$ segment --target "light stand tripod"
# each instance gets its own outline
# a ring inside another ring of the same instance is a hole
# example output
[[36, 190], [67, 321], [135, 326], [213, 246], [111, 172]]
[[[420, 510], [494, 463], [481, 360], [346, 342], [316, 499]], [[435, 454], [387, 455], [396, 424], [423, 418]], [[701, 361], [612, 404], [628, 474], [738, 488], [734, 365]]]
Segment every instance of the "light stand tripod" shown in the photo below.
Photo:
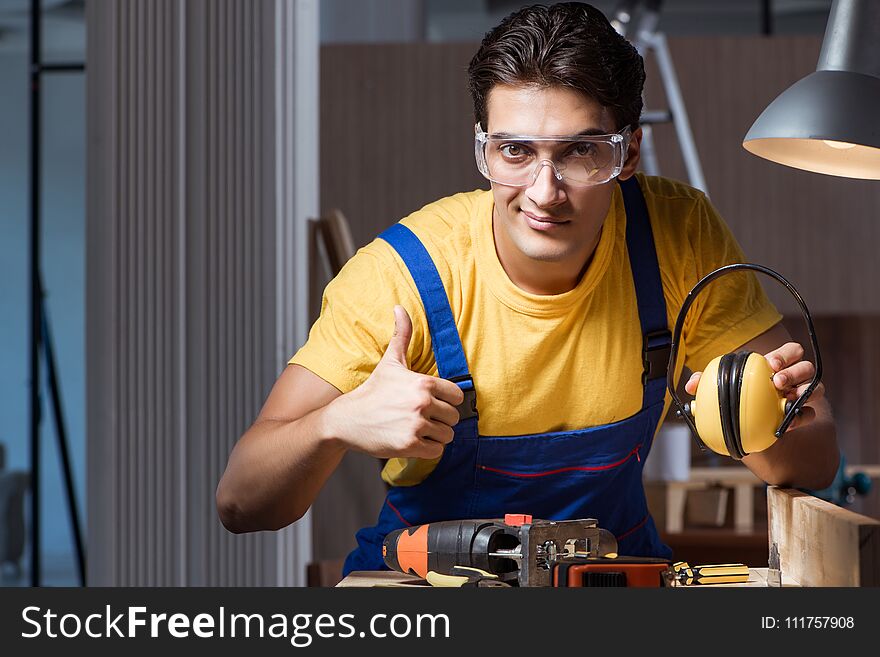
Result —
[[41, 74], [55, 72], [83, 72], [84, 64], [72, 63], [42, 64], [42, 11], [40, 0], [31, 0], [30, 9], [30, 227], [29, 235], [30, 251], [30, 456], [31, 477], [30, 570], [31, 587], [41, 586], [40, 477], [41, 469], [40, 430], [41, 413], [40, 382], [40, 355], [42, 350], [46, 360], [50, 393], [67, 496], [68, 507], [76, 552], [80, 583], [85, 586], [85, 558], [67, 443], [67, 438], [52, 340], [45, 308], [40, 259], [41, 181]]
[[[647, 0], [643, 2], [630, 0], [620, 3], [615, 11], [611, 23], [622, 36], [629, 38], [644, 58], [649, 50], [655, 56], [669, 106], [669, 110], [644, 110], [640, 121], [643, 132], [641, 148], [641, 158], [645, 172], [651, 175], [659, 175], [659, 167], [654, 146], [652, 125], [670, 122], [674, 125], [691, 186], [699, 189], [708, 195], [708, 190], [673, 63], [665, 36], [657, 27], [662, 0]], [[638, 14], [638, 24], [634, 25], [636, 14]]]

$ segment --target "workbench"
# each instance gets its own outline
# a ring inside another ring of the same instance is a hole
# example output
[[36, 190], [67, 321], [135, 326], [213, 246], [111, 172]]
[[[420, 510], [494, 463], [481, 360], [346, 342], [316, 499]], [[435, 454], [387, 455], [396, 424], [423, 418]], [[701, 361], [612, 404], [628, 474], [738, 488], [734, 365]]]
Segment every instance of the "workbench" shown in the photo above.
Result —
[[[378, 587], [431, 588], [427, 581], [421, 578], [392, 571], [356, 571], [351, 573], [339, 583], [337, 587]], [[740, 587], [767, 587], [767, 568], [750, 568], [750, 575], [748, 583], [730, 584], [699, 585], [675, 588], [697, 589], [703, 588]], [[801, 585], [783, 573], [782, 583], [783, 587], [797, 587]]]
[[[770, 486], [768, 492], [769, 545], [779, 551], [782, 586], [841, 587], [880, 586], [880, 520], [858, 514], [797, 490], [779, 488]], [[431, 587], [419, 577], [388, 571], [358, 571], [350, 574], [339, 583], [340, 587]], [[676, 588], [767, 587], [767, 568], [750, 568], [749, 582], [740, 584], [699, 585]], [[736, 561], [734, 555], [728, 561]]]

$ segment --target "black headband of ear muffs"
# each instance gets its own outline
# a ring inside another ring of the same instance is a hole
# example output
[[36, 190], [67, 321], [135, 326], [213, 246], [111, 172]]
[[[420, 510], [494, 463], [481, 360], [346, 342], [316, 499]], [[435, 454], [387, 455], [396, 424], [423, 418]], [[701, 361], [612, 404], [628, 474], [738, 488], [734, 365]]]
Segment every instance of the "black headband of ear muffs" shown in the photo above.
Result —
[[[675, 384], [675, 368], [683, 325], [689, 310], [699, 292], [716, 279], [726, 274], [740, 270], [752, 270], [770, 276], [782, 284], [797, 300], [806, 322], [814, 356], [815, 372], [813, 379], [807, 388], [793, 404], [787, 405], [786, 414], [774, 435], [778, 438], [782, 436], [820, 381], [822, 372], [821, 358], [812, 319], [804, 300], [791, 283], [775, 271], [761, 265], [746, 263], [736, 263], [721, 267], [703, 277], [691, 290], [683, 303], [674, 328], [670, 348], [670, 356], [667, 368], [667, 388], [677, 409], [677, 414], [687, 422], [700, 449], [705, 449], [687, 405], [683, 403], [676, 393]], [[749, 353], [745, 352], [737, 367], [739, 381], [735, 386], [735, 399], [730, 386], [725, 384], [723, 390], [720, 384], [718, 392], [720, 406], [725, 406], [729, 421], [727, 430], [723, 429], [726, 421], [722, 420], [722, 430], [729, 453], [736, 458], [735, 453], [743, 453], [742, 446], [739, 440], [739, 399], [742, 372]], [[734, 359], [730, 358], [730, 365], [725, 365], [725, 371], [732, 366]], [[719, 382], [721, 379], [721, 366], [719, 362]], [[732, 441], [728, 441], [729, 430]], [[725, 380], [729, 380], [730, 376], [724, 376]], [[734, 414], [732, 406], [737, 407]]]
[[729, 455], [737, 460], [741, 460], [747, 453], [744, 447], [740, 433], [740, 403], [743, 378], [746, 363], [752, 352], [747, 351], [725, 354], [719, 363], [717, 380], [720, 418], [723, 438]]
[[717, 393], [719, 409], [719, 416], [723, 439], [728, 452], [731, 457], [737, 458], [735, 431], [732, 425], [731, 397], [730, 386], [731, 388], [730, 370], [736, 354], [728, 353], [722, 356], [717, 369]]

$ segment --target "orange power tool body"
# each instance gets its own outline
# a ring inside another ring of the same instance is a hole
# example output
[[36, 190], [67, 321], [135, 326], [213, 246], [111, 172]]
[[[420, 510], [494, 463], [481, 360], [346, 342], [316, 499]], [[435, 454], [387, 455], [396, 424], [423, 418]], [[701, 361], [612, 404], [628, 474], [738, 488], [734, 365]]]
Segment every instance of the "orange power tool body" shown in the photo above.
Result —
[[509, 514], [503, 519], [485, 519], [446, 521], [405, 528], [389, 533], [383, 544], [384, 562], [390, 569], [437, 581], [435, 575], [461, 575], [464, 569], [480, 571], [494, 583], [501, 582], [514, 586], [661, 586], [670, 584], [673, 574], [670, 561], [659, 559], [618, 557], [616, 538], [593, 519], [563, 521], [533, 520], [531, 516]]

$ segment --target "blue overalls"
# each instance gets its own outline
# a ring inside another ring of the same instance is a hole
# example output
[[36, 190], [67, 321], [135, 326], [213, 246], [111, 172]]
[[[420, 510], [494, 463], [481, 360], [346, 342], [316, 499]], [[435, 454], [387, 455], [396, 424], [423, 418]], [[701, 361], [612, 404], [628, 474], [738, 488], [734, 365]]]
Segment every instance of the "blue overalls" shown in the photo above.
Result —
[[[503, 518], [506, 513], [521, 513], [552, 520], [592, 518], [617, 537], [620, 555], [671, 557], [671, 549], [661, 542], [647, 506], [642, 483], [642, 468], [663, 410], [670, 336], [658, 262], [644, 198], [634, 176], [620, 183], [626, 211], [626, 238], [643, 338], [643, 401], [641, 410], [628, 418], [611, 424], [576, 430], [517, 436], [480, 436], [477, 413], [463, 412], [453, 437], [433, 471], [419, 485], [392, 488], [387, 495], [376, 525], [357, 532], [358, 547], [346, 557], [344, 574], [357, 570], [386, 570], [382, 556], [382, 541], [389, 532], [404, 527], [439, 521], [472, 518]], [[476, 392], [444, 287], [431, 257], [413, 232], [399, 223], [380, 234], [398, 252], [417, 285], [427, 316], [439, 376], [456, 382], [466, 394], [466, 403], [475, 401]]]

